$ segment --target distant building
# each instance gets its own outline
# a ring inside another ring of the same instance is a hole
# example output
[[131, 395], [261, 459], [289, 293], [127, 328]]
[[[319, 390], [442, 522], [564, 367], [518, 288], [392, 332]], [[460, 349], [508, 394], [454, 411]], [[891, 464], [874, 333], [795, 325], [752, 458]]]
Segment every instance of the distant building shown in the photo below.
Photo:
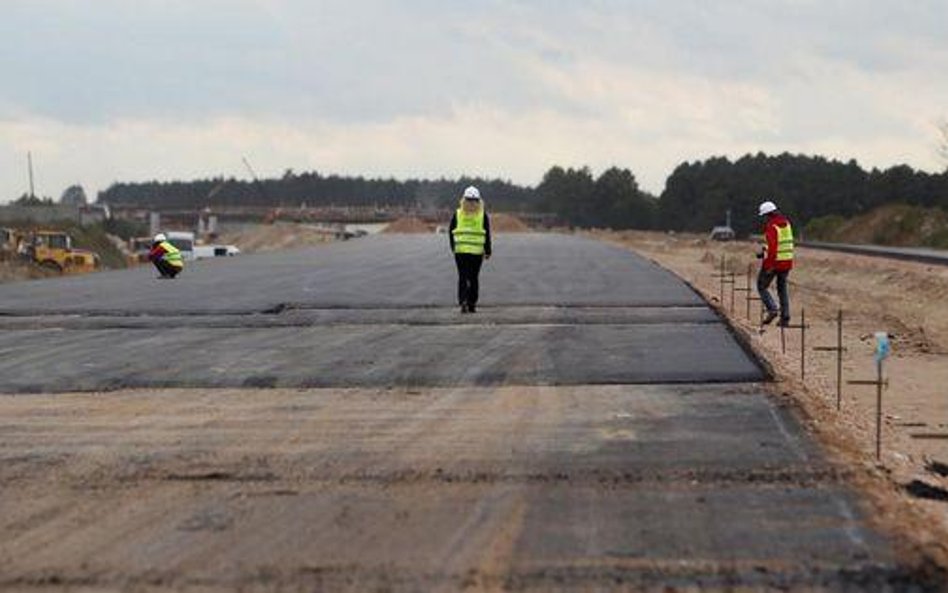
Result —
[[99, 204], [94, 204], [83, 206], [79, 208], [79, 221], [82, 226], [85, 226], [97, 223], [103, 223], [111, 218], [111, 212], [108, 204]]

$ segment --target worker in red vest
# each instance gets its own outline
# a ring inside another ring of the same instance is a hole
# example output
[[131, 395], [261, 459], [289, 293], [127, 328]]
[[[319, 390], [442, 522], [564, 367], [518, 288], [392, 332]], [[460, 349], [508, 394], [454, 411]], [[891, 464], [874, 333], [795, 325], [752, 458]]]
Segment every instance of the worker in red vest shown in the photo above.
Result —
[[[788, 292], [788, 276], [793, 267], [794, 251], [793, 231], [789, 219], [779, 212], [773, 201], [765, 201], [759, 205], [758, 215], [765, 218], [763, 235], [764, 239], [763, 251], [757, 255], [763, 260], [757, 281], [758, 292], [765, 309], [763, 325], [770, 324], [779, 314], [781, 327], [790, 324], [790, 306]], [[774, 279], [776, 279], [779, 302], [779, 310], [768, 288]]]
[[469, 186], [464, 191], [459, 207], [450, 222], [448, 235], [451, 249], [454, 255], [458, 273], [458, 302], [461, 308], [461, 313], [475, 313], [479, 294], [479, 273], [484, 259], [491, 258], [491, 235], [489, 218], [486, 214], [479, 190], [473, 186]]

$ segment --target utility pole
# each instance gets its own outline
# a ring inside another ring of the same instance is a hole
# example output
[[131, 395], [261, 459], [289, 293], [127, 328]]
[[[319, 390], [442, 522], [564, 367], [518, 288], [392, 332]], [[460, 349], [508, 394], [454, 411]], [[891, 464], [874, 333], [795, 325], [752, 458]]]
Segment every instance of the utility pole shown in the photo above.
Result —
[[34, 179], [32, 159], [31, 153], [32, 152], [28, 151], [28, 164], [29, 186], [29, 196], [31, 200], [35, 199], [34, 186]]

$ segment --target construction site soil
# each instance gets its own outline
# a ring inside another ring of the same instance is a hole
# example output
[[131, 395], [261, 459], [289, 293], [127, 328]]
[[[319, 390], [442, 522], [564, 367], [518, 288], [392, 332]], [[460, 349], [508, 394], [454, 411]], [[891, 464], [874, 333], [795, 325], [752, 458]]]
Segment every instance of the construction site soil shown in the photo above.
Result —
[[390, 223], [383, 229], [382, 233], [427, 233], [434, 232], [437, 225], [425, 222], [420, 219], [411, 217], [407, 217], [398, 219]]
[[[510, 232], [517, 233], [530, 231], [530, 227], [514, 215], [500, 212], [491, 212], [489, 215], [492, 232]], [[417, 218], [401, 218], [388, 224], [382, 232], [387, 233], [425, 233], [435, 231], [439, 225], [427, 223]], [[442, 226], [446, 227], [448, 220]]]
[[[442, 235], [381, 235], [305, 249], [198, 263], [175, 281], [157, 281], [147, 268], [0, 285], [0, 324], [6, 336], [0, 364], [0, 585], [7, 590], [183, 591], [680, 590], [941, 590], [945, 582], [936, 525], [904, 503], [912, 498], [892, 488], [888, 467], [869, 462], [844, 436], [833, 437], [807, 405], [807, 387], [792, 382], [781, 358], [771, 357], [781, 382], [769, 384], [767, 368], [748, 347], [758, 342], [724, 322], [694, 291], [661, 267], [620, 247], [569, 235], [501, 234], [483, 274], [480, 312], [462, 316], [454, 306], [455, 272]], [[610, 235], [612, 241], [644, 241], [648, 252], [655, 236]]]
[[306, 224], [283, 222], [278, 221], [271, 224], [249, 224], [226, 229], [218, 239], [218, 243], [237, 245], [244, 253], [250, 253], [264, 251], [273, 251], [314, 246], [333, 241], [335, 235], [324, 228]]
[[25, 264], [16, 261], [4, 260], [0, 260], [0, 283], [14, 282], [23, 280], [44, 278], [53, 276], [55, 273], [37, 266]]

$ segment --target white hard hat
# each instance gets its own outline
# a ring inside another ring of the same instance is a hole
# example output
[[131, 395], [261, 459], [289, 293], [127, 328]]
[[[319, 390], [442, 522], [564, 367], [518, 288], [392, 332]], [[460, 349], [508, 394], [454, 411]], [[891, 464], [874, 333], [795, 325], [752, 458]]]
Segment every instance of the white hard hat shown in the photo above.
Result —
[[166, 241], [167, 239], [166, 235], [163, 233], [159, 233], [155, 235], [154, 240], [157, 243]]
[[479, 190], [474, 186], [468, 186], [463, 193], [463, 197], [466, 199], [476, 200], [480, 200], [481, 198]]
[[760, 204], [758, 214], [759, 212], [759, 216], [763, 216], [773, 212], [777, 211], [777, 207], [774, 202], [770, 201], [765, 201]]

